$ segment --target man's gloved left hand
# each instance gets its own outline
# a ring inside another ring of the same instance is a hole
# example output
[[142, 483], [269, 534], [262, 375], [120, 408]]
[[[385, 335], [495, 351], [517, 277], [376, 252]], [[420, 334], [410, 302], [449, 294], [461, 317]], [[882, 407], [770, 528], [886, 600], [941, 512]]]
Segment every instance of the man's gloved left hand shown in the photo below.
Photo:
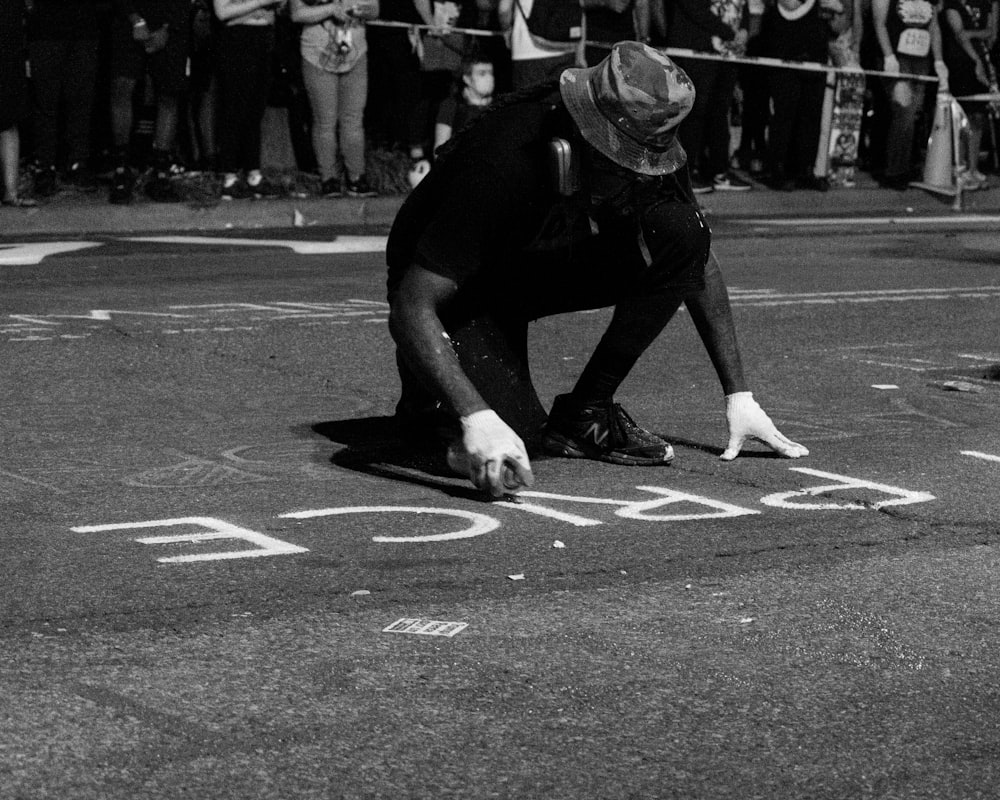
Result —
[[729, 430], [729, 444], [720, 459], [728, 461], [735, 459], [747, 439], [755, 439], [764, 443], [781, 455], [790, 458], [798, 458], [810, 454], [807, 448], [790, 440], [781, 433], [753, 397], [752, 392], [738, 392], [726, 396], [727, 410], [727, 419]]

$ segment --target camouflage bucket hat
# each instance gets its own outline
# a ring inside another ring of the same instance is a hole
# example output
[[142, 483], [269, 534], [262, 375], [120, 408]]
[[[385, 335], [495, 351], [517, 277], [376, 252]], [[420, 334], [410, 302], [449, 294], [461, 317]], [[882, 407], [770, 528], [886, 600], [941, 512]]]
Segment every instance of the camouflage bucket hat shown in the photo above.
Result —
[[641, 174], [661, 175], [673, 172], [686, 163], [686, 155], [676, 136], [676, 128], [692, 109], [696, 91], [687, 74], [666, 56], [640, 42], [624, 41], [614, 45], [609, 55], [595, 67], [566, 69], [561, 75], [560, 91], [567, 108], [587, 142], [616, 163]]

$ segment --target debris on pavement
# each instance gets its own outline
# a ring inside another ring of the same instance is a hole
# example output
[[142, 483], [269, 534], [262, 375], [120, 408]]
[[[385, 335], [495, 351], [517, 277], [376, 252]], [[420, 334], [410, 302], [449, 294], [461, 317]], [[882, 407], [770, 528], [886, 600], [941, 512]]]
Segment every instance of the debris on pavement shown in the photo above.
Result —
[[517, 574], [511, 574], [507, 576], [509, 580], [516, 581], [525, 580], [525, 576], [522, 572]]
[[462, 622], [431, 620], [416, 618], [401, 618], [383, 629], [382, 632], [405, 633], [413, 634], [452, 637], [468, 627], [468, 623]]
[[882, 390], [894, 390], [899, 389], [899, 386], [894, 384], [873, 384], [872, 387], [873, 389]]
[[563, 542], [559, 540], [555, 540], [551, 546], [555, 549], [562, 549], [566, 547], [566, 546]]
[[981, 388], [971, 383], [964, 381], [945, 381], [931, 384], [946, 391], [964, 392], [971, 393], [976, 393], [981, 392]]
[[356, 590], [351, 593], [351, 596], [354, 597], [368, 596], [372, 593], [368, 590], [360, 589], [361, 590]]

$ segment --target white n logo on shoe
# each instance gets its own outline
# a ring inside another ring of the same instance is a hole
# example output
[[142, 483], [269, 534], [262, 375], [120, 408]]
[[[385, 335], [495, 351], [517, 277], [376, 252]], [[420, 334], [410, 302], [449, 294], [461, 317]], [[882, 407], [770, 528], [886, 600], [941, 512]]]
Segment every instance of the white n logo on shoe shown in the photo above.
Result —
[[592, 439], [597, 446], [602, 446], [609, 434], [609, 430], [602, 431], [600, 426], [597, 422], [593, 422], [583, 436], [586, 438]]

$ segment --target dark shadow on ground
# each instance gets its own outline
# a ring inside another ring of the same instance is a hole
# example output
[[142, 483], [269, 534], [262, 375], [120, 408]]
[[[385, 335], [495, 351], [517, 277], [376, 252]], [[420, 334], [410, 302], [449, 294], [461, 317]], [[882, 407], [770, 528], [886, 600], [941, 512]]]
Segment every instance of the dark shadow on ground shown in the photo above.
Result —
[[404, 432], [394, 416], [378, 416], [320, 422], [308, 428], [310, 434], [320, 436], [342, 447], [335, 449], [328, 461], [334, 465], [366, 474], [436, 489], [449, 496], [462, 499], [484, 501], [488, 499], [487, 495], [450, 470], [447, 465], [443, 445], [433, 446], [429, 437], [424, 441]]
[[[676, 447], [683, 447], [698, 450], [718, 456], [724, 452], [725, 448], [675, 436], [662, 432], [655, 433]], [[769, 449], [764, 450], [754, 449], [762, 446], [754, 440], [749, 440], [739, 454], [738, 459], [767, 458], [784, 458], [780, 454]]]

